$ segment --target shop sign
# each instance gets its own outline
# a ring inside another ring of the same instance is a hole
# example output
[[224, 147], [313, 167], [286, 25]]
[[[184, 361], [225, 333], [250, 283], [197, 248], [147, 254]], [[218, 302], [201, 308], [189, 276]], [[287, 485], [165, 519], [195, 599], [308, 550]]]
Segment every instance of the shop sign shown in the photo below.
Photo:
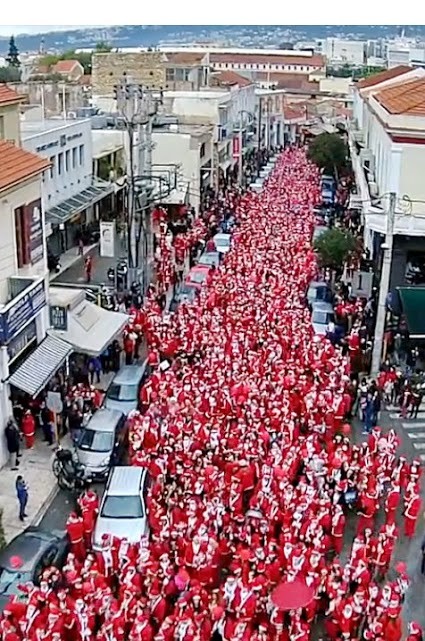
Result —
[[23, 330], [14, 338], [11, 340], [7, 346], [7, 350], [9, 358], [9, 363], [18, 357], [30, 344], [36, 340], [36, 321], [34, 320]]
[[233, 158], [239, 158], [240, 156], [241, 151], [240, 146], [240, 140], [239, 135], [234, 137], [233, 138]]
[[33, 319], [46, 304], [46, 294], [44, 280], [40, 283], [33, 285], [31, 289], [7, 310], [0, 314], [0, 340], [3, 344], [8, 343], [14, 338], [29, 321]]
[[50, 306], [50, 324], [52, 328], [58, 330], [63, 331], [67, 331], [68, 327], [68, 313], [66, 307], [58, 306]]
[[105, 257], [113, 258], [115, 254], [115, 234], [116, 236], [115, 222], [105, 222], [103, 220], [100, 224], [100, 256]]
[[43, 259], [43, 234], [41, 208], [41, 199], [33, 202], [26, 206], [26, 214], [28, 223], [29, 235], [30, 261], [32, 265], [37, 263]]

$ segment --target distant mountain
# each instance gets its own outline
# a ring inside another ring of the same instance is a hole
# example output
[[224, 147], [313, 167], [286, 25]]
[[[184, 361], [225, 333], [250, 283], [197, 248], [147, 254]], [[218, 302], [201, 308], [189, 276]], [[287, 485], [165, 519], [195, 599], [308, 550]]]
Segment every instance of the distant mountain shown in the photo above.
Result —
[[[19, 52], [34, 52], [39, 50], [41, 38], [43, 38], [45, 50], [52, 51], [61, 51], [76, 48], [93, 48], [100, 40], [106, 40], [114, 47], [140, 47], [157, 46], [161, 44], [186, 44], [196, 42], [216, 42], [237, 46], [278, 47], [279, 43], [335, 36], [359, 39], [387, 38], [397, 35], [403, 27], [407, 36], [425, 36], [425, 26], [391, 26], [373, 25], [369, 26], [357, 25], [317, 26], [266, 25], [256, 26], [239, 25], [223, 26], [193, 26], [189, 25], [167, 26], [154, 25], [130, 26], [114, 26], [107, 28], [86, 28], [32, 35], [19, 34], [15, 37]], [[7, 52], [9, 37], [0, 37], [0, 55]]]

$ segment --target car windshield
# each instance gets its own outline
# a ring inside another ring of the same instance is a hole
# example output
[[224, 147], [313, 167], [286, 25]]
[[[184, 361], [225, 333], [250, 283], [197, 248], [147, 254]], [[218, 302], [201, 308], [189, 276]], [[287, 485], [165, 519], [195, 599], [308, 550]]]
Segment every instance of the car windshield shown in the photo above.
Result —
[[325, 325], [329, 324], [328, 323], [333, 321], [333, 314], [329, 313], [330, 312], [319, 311], [315, 311], [313, 314], [313, 323]]
[[214, 241], [216, 246], [229, 246], [230, 242], [230, 239], [228, 238], [223, 237], [219, 238], [215, 238]]
[[217, 261], [215, 256], [213, 255], [207, 255], [209, 254], [200, 257], [199, 264], [203, 264], [210, 265], [216, 264]]
[[108, 495], [106, 498], [101, 511], [101, 516], [105, 518], [124, 519], [142, 518], [144, 514], [140, 497], [136, 495], [130, 496], [118, 496]]
[[190, 281], [196, 283], [202, 283], [206, 280], [207, 276], [207, 272], [201, 271], [198, 271], [190, 273]]
[[192, 287], [186, 286], [182, 286], [180, 289], [178, 296], [183, 297], [194, 298], [195, 292], [194, 288]]
[[109, 452], [113, 449], [114, 439], [114, 434], [110, 432], [104, 432], [87, 429], [83, 429], [78, 442], [78, 448], [82, 450], [88, 450], [96, 452]]
[[0, 594], [20, 595], [22, 594], [18, 588], [18, 585], [26, 583], [32, 581], [32, 577], [30, 573], [22, 572], [18, 572], [12, 571], [1, 567], [0, 572]]
[[138, 394], [138, 385], [120, 385], [116, 383], [112, 383], [109, 389], [107, 394], [107, 398], [111, 400], [129, 402], [136, 401]]

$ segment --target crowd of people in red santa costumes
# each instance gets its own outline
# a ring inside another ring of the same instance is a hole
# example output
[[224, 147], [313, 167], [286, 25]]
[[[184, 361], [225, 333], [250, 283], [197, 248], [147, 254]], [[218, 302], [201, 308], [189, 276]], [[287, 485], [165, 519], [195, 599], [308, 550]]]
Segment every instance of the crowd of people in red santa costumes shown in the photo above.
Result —
[[[364, 443], [353, 446], [346, 421], [350, 363], [339, 347], [314, 336], [304, 294], [317, 269], [311, 242], [314, 206], [318, 198], [318, 173], [299, 149], [285, 151], [263, 193], [243, 196], [236, 205], [237, 223], [231, 250], [196, 304], [183, 303], [173, 315], [162, 315], [159, 306], [151, 300], [136, 320], [148, 337], [153, 374], [141, 393], [143, 412], [130, 415], [130, 463], [148, 468], [153, 481], [148, 499], [150, 537], [135, 545], [105, 537], [101, 554], [89, 549], [98, 506], [97, 496], [89, 490], [80, 500], [81, 515], [72, 514], [67, 525], [71, 548], [64, 571], [47, 570], [39, 587], [26, 585], [27, 603], [12, 598], [0, 621], [1, 641], [210, 641], [309, 641], [317, 619], [323, 620], [328, 641], [401, 641], [401, 610], [408, 582], [404, 564], [396, 563], [397, 577], [391, 582], [387, 576], [398, 534], [396, 512], [403, 506], [405, 536], [412, 538], [420, 508], [420, 464], [399, 457], [396, 433], [375, 428]], [[288, 611], [278, 608], [269, 596], [282, 581], [300, 581], [313, 588], [314, 597], [306, 607]], [[347, 564], [340, 561], [349, 508], [358, 512], [356, 534]], [[420, 626], [410, 623], [408, 641], [423, 641]], [[376, 527], [377, 510], [385, 510], [384, 525]], [[159, 363], [165, 356], [173, 365], [163, 369]]]

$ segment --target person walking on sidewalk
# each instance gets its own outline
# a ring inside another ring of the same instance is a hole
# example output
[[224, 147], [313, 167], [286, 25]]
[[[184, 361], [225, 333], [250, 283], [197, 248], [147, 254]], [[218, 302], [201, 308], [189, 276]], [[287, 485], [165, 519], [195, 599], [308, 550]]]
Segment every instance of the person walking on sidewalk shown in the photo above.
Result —
[[86, 282], [89, 283], [91, 282], [92, 270], [93, 265], [92, 262], [92, 258], [90, 255], [86, 257], [85, 262], [85, 266]]
[[16, 479], [15, 487], [16, 487], [17, 496], [19, 504], [19, 518], [22, 522], [27, 516], [26, 512], [25, 512], [28, 501], [28, 489], [26, 484], [22, 476], [23, 475], [18, 475]]
[[18, 427], [13, 417], [10, 417], [8, 422], [5, 428], [5, 434], [7, 445], [8, 450], [10, 457], [11, 470], [17, 470], [19, 465], [20, 451], [20, 441], [21, 435]]

